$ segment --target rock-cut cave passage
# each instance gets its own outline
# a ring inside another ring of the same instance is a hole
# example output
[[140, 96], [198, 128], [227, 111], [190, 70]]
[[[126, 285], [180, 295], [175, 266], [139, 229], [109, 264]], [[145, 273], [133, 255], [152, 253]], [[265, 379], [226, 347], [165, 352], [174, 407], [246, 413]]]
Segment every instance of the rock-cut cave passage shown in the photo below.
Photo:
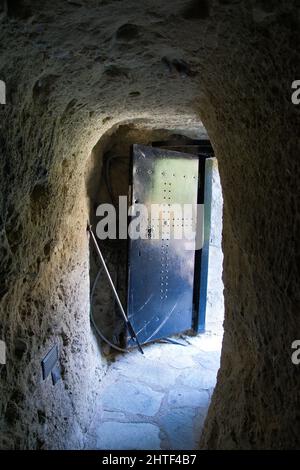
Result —
[[[111, 0], [52, 1], [50, 5], [33, 0], [0, 0], [0, 79], [6, 83], [6, 104], [0, 106], [0, 182], [0, 280], [0, 339], [6, 343], [6, 364], [1, 364], [0, 447], [4, 449], [80, 449], [85, 447], [105, 382], [108, 362], [96, 339], [90, 324], [90, 260], [86, 226], [90, 213], [91, 173], [95, 177], [101, 166], [92, 151], [100, 140], [104, 153], [118, 127], [134, 122], [157, 129], [193, 128], [201, 122], [206, 129], [218, 161], [224, 201], [222, 238], [225, 317], [220, 369], [201, 437], [197, 445], [202, 449], [299, 449], [299, 369], [291, 360], [291, 345], [300, 335], [299, 307], [299, 108], [291, 102], [291, 83], [299, 77], [299, 2], [272, 0], [175, 0], [171, 3], [153, 0], [118, 2]], [[54, 344], [58, 344], [61, 378], [54, 387], [50, 378], [42, 381], [41, 360]]]

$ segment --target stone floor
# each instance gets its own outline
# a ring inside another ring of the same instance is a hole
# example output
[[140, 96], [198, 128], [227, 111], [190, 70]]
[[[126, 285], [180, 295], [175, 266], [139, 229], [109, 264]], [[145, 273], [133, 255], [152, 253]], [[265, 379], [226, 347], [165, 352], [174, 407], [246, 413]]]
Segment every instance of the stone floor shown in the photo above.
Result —
[[196, 449], [198, 444], [202, 428], [216, 380], [219, 363], [222, 335], [204, 334], [197, 337], [182, 337], [181, 342], [187, 346], [158, 343], [146, 346], [144, 357], [137, 351], [116, 358], [101, 384], [103, 398], [87, 436], [87, 449], [118, 449], [122, 450], [139, 449], [164, 449], [169, 450]]

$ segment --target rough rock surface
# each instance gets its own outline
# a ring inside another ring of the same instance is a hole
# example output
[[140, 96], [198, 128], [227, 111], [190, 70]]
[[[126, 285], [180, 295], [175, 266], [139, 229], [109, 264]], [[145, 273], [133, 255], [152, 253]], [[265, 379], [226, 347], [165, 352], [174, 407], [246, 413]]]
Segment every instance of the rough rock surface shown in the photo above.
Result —
[[[86, 194], [86, 177], [93, 165], [91, 151], [102, 135], [104, 142], [119, 124], [133, 120], [142, 120], [159, 128], [190, 127], [202, 119], [218, 158], [224, 197], [224, 227], [223, 238], [225, 301], [226, 315], [221, 367], [201, 443], [204, 448], [299, 448], [299, 370], [290, 361], [291, 343], [300, 335], [299, 307], [299, 108], [291, 104], [291, 82], [299, 77], [299, 1], [253, 0], [157, 1], [77, 0], [73, 2], [54, 0], [51, 5], [33, 0], [1, 1], [0, 79], [7, 82], [7, 105], [0, 108], [0, 182], [0, 273], [1, 316], [0, 335], [7, 343], [7, 366], [1, 366], [1, 396], [0, 415], [2, 448], [80, 448], [93, 411], [99, 379], [105, 368], [89, 325], [89, 249], [85, 231], [89, 209]], [[40, 360], [55, 340], [60, 344], [63, 379], [56, 387], [40, 379]]]

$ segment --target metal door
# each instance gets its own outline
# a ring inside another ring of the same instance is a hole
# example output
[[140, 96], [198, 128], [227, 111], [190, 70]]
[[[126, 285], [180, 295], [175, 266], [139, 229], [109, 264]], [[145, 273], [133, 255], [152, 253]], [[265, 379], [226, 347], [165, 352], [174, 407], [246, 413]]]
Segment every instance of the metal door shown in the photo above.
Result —
[[[211, 223], [212, 185], [212, 180], [214, 153], [212, 146], [208, 140], [196, 140], [184, 138], [184, 141], [176, 135], [171, 140], [167, 141], [153, 142], [153, 146], [179, 152], [189, 153], [197, 155], [199, 159], [198, 199], [198, 204], [201, 204], [203, 208], [202, 218], [203, 238], [202, 249], [196, 251], [195, 256], [194, 294], [194, 311], [193, 330], [198, 333], [205, 332], [206, 313], [207, 291], [209, 253], [209, 247]], [[198, 221], [198, 230], [201, 226]]]
[[[184, 204], [189, 204], [196, 208], [198, 191], [199, 160], [197, 156], [174, 151], [138, 145], [133, 145], [132, 202], [133, 211], [142, 204], [146, 207], [149, 217], [140, 214], [140, 227], [144, 237], [129, 240], [128, 291], [127, 313], [141, 343], [145, 343], [191, 329], [193, 325], [193, 296], [195, 253], [195, 240], [193, 236], [196, 229], [196, 210], [191, 211], [191, 207], [186, 212]], [[181, 206], [182, 212], [180, 218], [172, 209], [172, 203]], [[175, 239], [173, 230], [180, 230], [180, 225], [183, 231], [182, 239]], [[131, 339], [127, 337], [127, 346], [132, 346]], [[158, 212], [157, 205], [162, 205]], [[154, 213], [150, 211], [155, 207]]]

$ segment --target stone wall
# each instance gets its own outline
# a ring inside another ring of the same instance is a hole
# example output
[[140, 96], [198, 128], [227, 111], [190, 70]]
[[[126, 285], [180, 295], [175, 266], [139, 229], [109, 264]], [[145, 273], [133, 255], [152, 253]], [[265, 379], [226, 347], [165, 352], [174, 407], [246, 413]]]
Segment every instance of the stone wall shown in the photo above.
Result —
[[224, 319], [224, 294], [223, 296], [224, 287], [222, 278], [223, 270], [222, 232], [223, 220], [223, 197], [217, 160], [215, 159], [213, 166], [212, 177], [212, 192], [211, 215], [211, 225], [209, 249], [208, 277], [207, 282], [206, 324], [206, 333], [216, 335], [222, 338], [223, 332], [222, 326]]

